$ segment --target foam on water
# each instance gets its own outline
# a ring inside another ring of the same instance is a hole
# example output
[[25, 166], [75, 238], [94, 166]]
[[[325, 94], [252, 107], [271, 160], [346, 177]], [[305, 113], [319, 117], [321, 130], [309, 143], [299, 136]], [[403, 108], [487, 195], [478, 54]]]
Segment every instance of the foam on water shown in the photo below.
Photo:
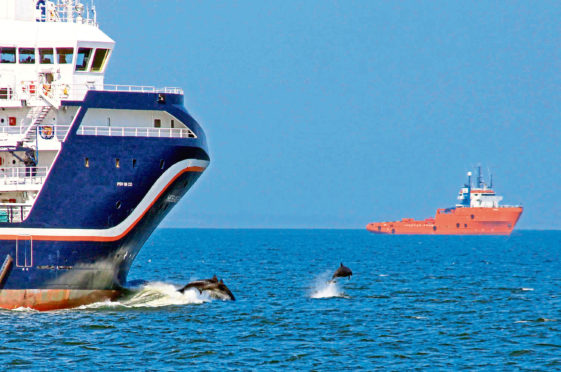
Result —
[[116, 301], [104, 301], [78, 307], [77, 309], [120, 308], [118, 307], [133, 308], [155, 308], [160, 307], [194, 304], [200, 304], [211, 301], [210, 297], [206, 293], [201, 294], [196, 290], [188, 290], [181, 294], [174, 285], [161, 282], [154, 282], [143, 285], [136, 289], [132, 289], [130, 294]]
[[329, 273], [327, 272], [318, 277], [315, 281], [314, 285], [311, 291], [310, 297], [316, 299], [325, 298], [340, 297], [344, 297], [344, 293], [340, 289], [335, 281], [328, 281]]

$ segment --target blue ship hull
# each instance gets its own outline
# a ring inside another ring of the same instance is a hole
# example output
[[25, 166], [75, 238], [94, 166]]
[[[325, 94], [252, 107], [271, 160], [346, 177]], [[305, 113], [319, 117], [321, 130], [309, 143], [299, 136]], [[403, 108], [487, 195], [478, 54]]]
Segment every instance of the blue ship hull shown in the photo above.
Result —
[[[0, 260], [10, 256], [13, 260], [6, 269], [0, 283], [0, 307], [13, 308], [24, 306], [44, 310], [75, 306], [119, 295], [133, 261], [146, 240], [171, 209], [196, 181], [209, 162], [206, 140], [203, 130], [184, 108], [182, 95], [166, 94], [163, 101], [161, 94], [89, 91], [83, 102], [63, 102], [63, 106], [76, 106], [80, 108], [61, 150], [27, 219], [20, 223], [0, 223]], [[166, 111], [183, 122], [196, 134], [196, 138], [119, 137], [79, 135], [77, 129], [89, 108], [151, 110]], [[116, 157], [120, 163], [119, 167], [114, 166]], [[88, 168], [83, 162], [88, 157]]]

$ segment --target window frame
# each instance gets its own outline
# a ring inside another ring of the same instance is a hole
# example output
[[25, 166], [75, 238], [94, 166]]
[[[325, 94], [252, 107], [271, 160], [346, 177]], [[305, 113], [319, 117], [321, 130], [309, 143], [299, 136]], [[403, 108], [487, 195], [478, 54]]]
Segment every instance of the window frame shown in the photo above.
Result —
[[[55, 52], [55, 48], [51, 47], [39, 47], [38, 50], [39, 60], [39, 64], [47, 65], [51, 65], [55, 64], [56, 60]], [[44, 57], [43, 51], [47, 51], [45, 50], [49, 50], [51, 51], [50, 55], [52, 56], [52, 61], [50, 62], [43, 62], [43, 55]]]
[[[11, 46], [9, 47], [0, 47], [0, 64], [16, 64], [18, 59], [17, 54], [17, 48], [15, 47], [11, 47]], [[13, 51], [13, 58], [14, 58], [13, 62], [3, 62], [2, 57], [4, 54], [3, 50], [5, 50], [6, 49], [12, 49]]]
[[[69, 47], [56, 47], [55, 49], [56, 53], [55, 62], [58, 65], [73, 65], [74, 62], [75, 48]], [[71, 50], [71, 58], [69, 62], [60, 63], [60, 56], [62, 55], [66, 56], [70, 55], [68, 53], [64, 54], [60, 53], [61, 50]]]
[[[95, 48], [93, 54], [91, 58], [91, 65], [88, 71], [90, 72], [97, 73], [103, 73], [105, 70], [107, 63], [107, 62], [112, 51], [110, 48]], [[96, 61], [96, 57], [98, 56], [98, 52], [103, 50], [105, 51], [105, 55], [104, 55], [100, 65], [100, 69], [94, 69], [94, 68]]]
[[[36, 48], [32, 47], [18, 47], [17, 50], [17, 63], [23, 65], [35, 65], [37, 60], [36, 56], [37, 52]], [[28, 58], [30, 58], [31, 54], [25, 53], [22, 54], [22, 50], [32, 50], [33, 52], [32, 56], [32, 61], [22, 61], [22, 55], [28, 55], [27, 59]]]
[[[87, 47], [78, 47], [76, 51], [76, 59], [74, 63], [74, 68], [75, 72], [88, 72], [91, 62], [92, 56], [94, 49], [95, 48]], [[86, 50], [90, 52], [88, 54], [84, 54], [84, 58], [81, 65], [78, 65], [78, 64], [80, 57], [80, 51], [82, 50]]]

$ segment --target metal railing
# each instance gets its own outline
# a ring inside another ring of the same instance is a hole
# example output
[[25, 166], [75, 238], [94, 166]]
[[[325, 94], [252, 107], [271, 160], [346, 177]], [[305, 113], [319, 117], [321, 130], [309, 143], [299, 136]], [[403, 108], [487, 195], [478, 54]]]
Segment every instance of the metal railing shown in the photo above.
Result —
[[43, 184], [47, 175], [48, 171], [48, 167], [10, 167], [6, 168], [0, 168], [0, 185], [39, 185]]
[[167, 87], [159, 88], [152, 86], [144, 86], [126, 85], [122, 85], [106, 84], [99, 89], [95, 88], [90, 90], [128, 92], [156, 93], [178, 94], [182, 94], [184, 93], [182, 89], [177, 87]]
[[58, 107], [60, 104], [60, 100], [73, 99], [82, 99], [90, 91], [129, 92], [140, 93], [153, 93], [176, 94], [183, 95], [184, 91], [180, 88], [176, 87], [164, 87], [160, 88], [153, 86], [119, 85], [105, 84], [106, 85], [86, 84], [78, 84], [70, 85], [59, 82], [48, 84], [42, 84], [38, 82], [33, 82], [26, 85], [4, 86], [3, 84], [0, 88], [0, 101], [5, 101], [18, 102], [25, 99], [39, 101], [43, 99], [48, 101], [54, 106]]
[[38, 131], [40, 137], [44, 139], [49, 139], [55, 137], [59, 139], [59, 140], [63, 140], [70, 127], [69, 125], [40, 125], [32, 131], [28, 133], [27, 132], [29, 125], [24, 126], [10, 127], [0, 127], [0, 141], [4, 139], [9, 136], [21, 136], [26, 133], [30, 135], [29, 136], [34, 138], [37, 131]]
[[23, 222], [28, 215], [31, 209], [31, 206], [27, 204], [13, 203], [6, 204], [5, 202], [0, 205], [0, 222], [9, 223], [16, 223]]
[[119, 136], [124, 137], [128, 136], [133, 137], [150, 137], [173, 138], [196, 138], [195, 133], [189, 129], [177, 128], [158, 128], [136, 127], [118, 127], [96, 126], [81, 126], [78, 130], [79, 135], [110, 136]]
[[46, 178], [49, 171], [49, 167], [15, 167], [11, 168], [0, 168], [0, 185], [40, 185], [44, 183]]

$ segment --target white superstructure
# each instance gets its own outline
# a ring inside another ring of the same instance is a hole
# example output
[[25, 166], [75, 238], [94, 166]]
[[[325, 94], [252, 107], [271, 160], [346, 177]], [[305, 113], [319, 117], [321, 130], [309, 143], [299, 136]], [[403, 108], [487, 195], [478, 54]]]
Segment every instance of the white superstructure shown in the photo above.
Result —
[[81, 100], [88, 89], [103, 89], [104, 72], [115, 43], [96, 26], [95, 11], [86, 11], [85, 7], [76, 0], [45, 1], [41, 0], [0, 0], [0, 107], [12, 107], [33, 106], [49, 104], [58, 108], [62, 99]]
[[[25, 219], [32, 207], [62, 147], [64, 141], [79, 112], [79, 105], [64, 104], [69, 101], [83, 101], [89, 91], [102, 91], [173, 94], [183, 94], [182, 89], [136, 86], [104, 85], [104, 75], [115, 45], [114, 41], [98, 28], [94, 5], [85, 6], [78, 0], [0, 0], [0, 223], [8, 213], [10, 222], [18, 222]], [[90, 109], [86, 114], [77, 131], [78, 135], [178, 138], [195, 138], [195, 133], [177, 118], [161, 110]]]

